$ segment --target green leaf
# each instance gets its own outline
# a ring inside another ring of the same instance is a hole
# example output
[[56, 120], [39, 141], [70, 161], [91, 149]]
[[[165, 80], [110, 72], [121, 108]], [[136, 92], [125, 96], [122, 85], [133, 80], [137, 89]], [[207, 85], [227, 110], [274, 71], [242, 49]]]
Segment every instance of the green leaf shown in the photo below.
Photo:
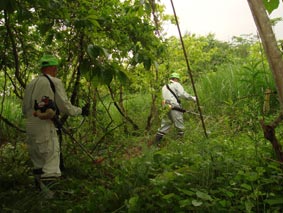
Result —
[[116, 75], [118, 79], [121, 83], [125, 85], [129, 80], [129, 79], [125, 73], [119, 70]]
[[232, 198], [234, 195], [234, 193], [225, 189], [220, 189], [219, 192], [220, 190], [222, 194], [223, 193], [224, 196], [229, 196], [227, 197]]
[[241, 187], [248, 190], [251, 190], [252, 188], [250, 185], [246, 184], [241, 184]]
[[100, 78], [96, 76], [93, 76], [93, 78], [91, 78], [91, 82], [94, 87], [98, 87], [99, 83], [100, 85], [100, 79], [99, 81]]
[[278, 8], [279, 4], [279, 0], [263, 0], [265, 7], [269, 14], [271, 14], [274, 10]]
[[91, 70], [90, 69], [91, 64], [90, 63], [88, 60], [83, 60], [81, 64], [80, 63], [80, 67], [79, 67], [82, 74], [85, 74], [90, 73]]
[[90, 20], [88, 21], [91, 22], [93, 26], [91, 27], [95, 28], [93, 29], [100, 28], [100, 25], [98, 21], [97, 20], [97, 16], [93, 14], [92, 14], [88, 16], [87, 15], [86, 20]]
[[194, 192], [189, 190], [183, 189], [178, 188], [178, 190], [186, 195], [191, 196], [193, 196], [195, 193]]
[[197, 191], [196, 193], [197, 197], [202, 199], [203, 200], [207, 200], [212, 201], [213, 200], [210, 195], [209, 195], [206, 193], [200, 192], [202, 191]]
[[53, 40], [54, 36], [53, 32], [50, 32], [46, 38], [44, 43], [46, 46], [51, 45]]
[[251, 212], [251, 211], [254, 206], [254, 204], [250, 201], [245, 201], [245, 206], [246, 212]]
[[186, 200], [180, 200], [179, 203], [180, 207], [183, 208], [191, 205], [189, 204], [191, 203], [189, 199], [184, 199]]
[[136, 205], [139, 199], [139, 197], [137, 196], [133, 196], [135, 197], [131, 197], [128, 202], [129, 208], [130, 209], [134, 208]]
[[194, 200], [192, 201], [192, 205], [197, 207], [202, 205], [204, 203], [202, 201]]
[[221, 206], [226, 207], [227, 205], [227, 201], [225, 200], [220, 200], [219, 202]]
[[283, 205], [283, 197], [279, 197], [277, 198], [264, 200], [264, 203], [268, 203], [270, 205]]
[[146, 57], [144, 57], [143, 63], [144, 67], [146, 70], [150, 70], [150, 69], [152, 62], [150, 58]]
[[170, 193], [168, 194], [163, 196], [163, 199], [167, 200], [175, 196], [175, 194], [174, 193]]
[[94, 60], [99, 56], [101, 56], [104, 52], [102, 48], [96, 45], [90, 44], [89, 44], [87, 48], [87, 52], [92, 59]]
[[92, 83], [96, 88], [99, 84], [103, 84], [101, 78], [101, 74], [102, 70], [101, 72], [102, 68], [99, 66], [94, 66], [96, 67], [91, 67], [91, 69], [89, 71], [89, 77], [92, 82]]
[[106, 69], [102, 69], [102, 73], [101, 71], [100, 76], [102, 81], [101, 83], [106, 85], [110, 85], [111, 82], [114, 76], [114, 72], [116, 71], [111, 68], [113, 67], [107, 67]]
[[43, 23], [39, 25], [38, 24], [38, 28], [41, 34], [45, 35], [47, 33], [52, 29], [53, 23], [51, 22], [45, 22]]

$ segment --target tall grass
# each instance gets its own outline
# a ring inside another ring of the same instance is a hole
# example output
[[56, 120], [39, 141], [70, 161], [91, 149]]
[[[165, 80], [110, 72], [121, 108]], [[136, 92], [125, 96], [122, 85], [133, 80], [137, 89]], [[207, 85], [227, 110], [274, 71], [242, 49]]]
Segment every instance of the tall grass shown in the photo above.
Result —
[[7, 97], [2, 97], [1, 101], [3, 101], [0, 103], [3, 103], [0, 108], [1, 114], [8, 122], [16, 127], [16, 128], [13, 127], [9, 125], [2, 120], [0, 122], [0, 146], [2, 142], [8, 141], [12, 142], [14, 138], [20, 137], [22, 136], [22, 132], [21, 132], [16, 129], [24, 130], [24, 122], [21, 107], [21, 100], [13, 96], [5, 96]]
[[[259, 103], [259, 107], [262, 107], [265, 93], [265, 91], [268, 87], [271, 91], [275, 92], [275, 87], [271, 72], [267, 72], [263, 69], [261, 67], [259, 63], [256, 63], [245, 66], [230, 64], [223, 66], [216, 72], [209, 73], [203, 76], [198, 82], [197, 88], [201, 103], [204, 107], [205, 112], [212, 113], [212, 114], [221, 112], [224, 108], [237, 104], [239, 107], [251, 102], [251, 100], [255, 100]], [[277, 102], [275, 96], [271, 96], [271, 100], [274, 107]], [[262, 109], [258, 109], [259, 111]]]

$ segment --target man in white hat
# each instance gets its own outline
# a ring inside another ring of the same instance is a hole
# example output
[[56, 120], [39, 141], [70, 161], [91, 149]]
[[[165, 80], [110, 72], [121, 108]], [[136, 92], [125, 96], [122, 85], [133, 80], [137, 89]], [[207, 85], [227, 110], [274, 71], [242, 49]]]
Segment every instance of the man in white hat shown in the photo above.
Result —
[[61, 172], [59, 167], [60, 161], [60, 151], [57, 133], [57, 129], [54, 123], [54, 119], [57, 113], [73, 116], [81, 115], [86, 116], [90, 113], [87, 107], [80, 108], [72, 105], [68, 99], [62, 81], [56, 77], [57, 73], [58, 59], [52, 55], [45, 55], [40, 59], [40, 63], [42, 75], [40, 75], [29, 83], [26, 88], [24, 94], [22, 110], [26, 120], [27, 144], [30, 157], [34, 167], [34, 173], [36, 181], [55, 179], [61, 176]]
[[159, 146], [161, 141], [161, 140], [165, 134], [167, 134], [173, 123], [176, 128], [179, 136], [183, 136], [185, 127], [184, 126], [183, 115], [184, 111], [182, 108], [180, 98], [196, 101], [196, 97], [189, 94], [184, 90], [183, 86], [179, 83], [180, 77], [179, 73], [173, 72], [170, 76], [169, 84], [164, 85], [162, 89], [163, 104], [164, 106], [162, 107], [169, 107], [170, 109], [166, 116], [162, 118], [161, 125], [156, 135], [154, 144]]

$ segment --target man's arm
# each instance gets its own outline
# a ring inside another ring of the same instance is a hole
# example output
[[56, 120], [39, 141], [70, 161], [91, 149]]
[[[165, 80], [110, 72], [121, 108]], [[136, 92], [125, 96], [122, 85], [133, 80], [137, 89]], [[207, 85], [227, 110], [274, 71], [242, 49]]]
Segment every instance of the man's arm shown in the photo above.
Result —
[[68, 98], [63, 84], [61, 80], [57, 78], [57, 79], [54, 78], [52, 79], [55, 85], [56, 91], [55, 98], [55, 102], [60, 112], [61, 113], [66, 114], [72, 116], [76, 116], [82, 114], [82, 109], [76, 106], [72, 105]]
[[183, 87], [180, 83], [176, 82], [175, 85], [177, 92], [177, 93], [180, 98], [188, 99], [186, 100], [191, 100], [195, 101], [196, 99], [196, 97], [189, 94], [185, 91]]

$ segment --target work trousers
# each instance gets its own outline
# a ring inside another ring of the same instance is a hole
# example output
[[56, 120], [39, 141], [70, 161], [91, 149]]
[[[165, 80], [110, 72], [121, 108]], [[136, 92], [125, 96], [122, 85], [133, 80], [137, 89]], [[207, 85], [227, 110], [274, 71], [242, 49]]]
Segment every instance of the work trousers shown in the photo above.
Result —
[[48, 133], [45, 133], [47, 132], [41, 134], [40, 132], [34, 133], [28, 133], [27, 136], [27, 145], [30, 157], [35, 169], [42, 169], [43, 173], [41, 177], [45, 178], [46, 177], [57, 177], [61, 176], [61, 172], [59, 167], [60, 159], [60, 151], [58, 138], [55, 127], [51, 129], [50, 128]]
[[162, 118], [161, 125], [161, 126], [158, 130], [158, 134], [164, 135], [167, 134], [170, 129], [173, 123], [176, 128], [178, 132], [178, 135], [183, 135], [184, 133], [184, 129], [185, 129], [184, 125], [183, 112], [182, 112], [175, 110], [170, 110], [164, 118]]

